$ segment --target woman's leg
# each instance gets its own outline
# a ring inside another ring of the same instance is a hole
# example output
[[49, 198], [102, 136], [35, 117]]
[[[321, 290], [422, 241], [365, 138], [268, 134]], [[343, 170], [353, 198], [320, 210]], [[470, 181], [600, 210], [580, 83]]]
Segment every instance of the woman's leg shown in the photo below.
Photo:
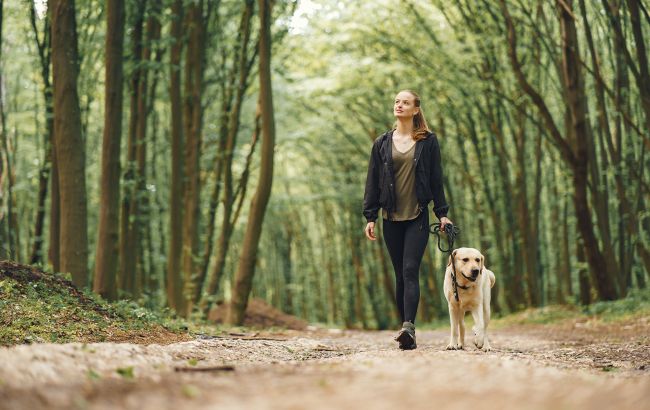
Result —
[[404, 297], [403, 301], [404, 309], [404, 320], [414, 323], [420, 297], [419, 280], [419, 268], [429, 237], [428, 213], [425, 209], [416, 219], [410, 221], [405, 228], [403, 247], [403, 263]]
[[395, 273], [396, 281], [396, 291], [395, 298], [400, 316], [401, 322], [404, 322], [405, 313], [404, 310], [404, 291], [403, 268], [404, 233], [407, 222], [391, 221], [383, 219], [383, 238], [388, 250]]

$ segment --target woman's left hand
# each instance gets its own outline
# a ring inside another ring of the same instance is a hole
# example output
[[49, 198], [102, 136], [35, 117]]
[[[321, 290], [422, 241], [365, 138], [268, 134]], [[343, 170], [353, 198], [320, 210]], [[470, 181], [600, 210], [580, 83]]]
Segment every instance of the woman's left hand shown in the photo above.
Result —
[[445, 232], [445, 227], [447, 224], [451, 224], [453, 225], [452, 221], [446, 217], [442, 217], [441, 219], [440, 217], [441, 231]]

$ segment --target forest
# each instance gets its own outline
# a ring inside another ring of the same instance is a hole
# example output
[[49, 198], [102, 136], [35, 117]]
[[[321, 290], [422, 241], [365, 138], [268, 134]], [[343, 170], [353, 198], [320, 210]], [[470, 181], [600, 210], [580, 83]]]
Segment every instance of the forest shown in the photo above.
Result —
[[[77, 287], [88, 289], [107, 300], [129, 299], [154, 310], [167, 308], [184, 318], [203, 318], [215, 305], [230, 304], [229, 323], [241, 323], [249, 298], [256, 297], [286, 313], [314, 322], [354, 328], [387, 329], [398, 321], [392, 266], [383, 242], [365, 240], [361, 201], [372, 141], [393, 126], [392, 105], [396, 92], [413, 88], [422, 98], [422, 109], [440, 142], [450, 219], [462, 230], [454, 245], [479, 248], [497, 277], [491, 309], [498, 314], [557, 304], [581, 305], [619, 299], [648, 285], [650, 268], [650, 73], [647, 48], [650, 43], [650, 5], [641, 0], [374, 0], [257, 0], [0, 0], [0, 258], [68, 274]], [[430, 323], [448, 315], [441, 287], [447, 260], [431, 236], [420, 270], [422, 297], [417, 320]]]

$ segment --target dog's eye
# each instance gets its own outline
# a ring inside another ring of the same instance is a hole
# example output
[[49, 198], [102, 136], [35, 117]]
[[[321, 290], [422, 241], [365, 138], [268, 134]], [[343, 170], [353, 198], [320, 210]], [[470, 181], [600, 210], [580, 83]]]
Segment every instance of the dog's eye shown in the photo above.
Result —
[[475, 259], [476, 262], [480, 262], [480, 259], [478, 258]]
[[463, 260], [462, 258], [463, 262], [468, 262], [469, 260], [469, 258], [463, 258]]

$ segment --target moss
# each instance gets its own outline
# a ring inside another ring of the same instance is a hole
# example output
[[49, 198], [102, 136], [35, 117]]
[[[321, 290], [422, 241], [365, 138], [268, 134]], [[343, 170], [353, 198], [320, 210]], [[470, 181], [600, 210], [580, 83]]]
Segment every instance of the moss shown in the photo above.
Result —
[[131, 302], [122, 302], [110, 304], [90, 293], [80, 291], [68, 280], [60, 275], [46, 273], [33, 267], [2, 261], [0, 265], [0, 345], [10, 345], [41, 342], [95, 342], [124, 340], [137, 333], [143, 342], [155, 337], [176, 339], [172, 331], [179, 333], [181, 327], [165, 326], [166, 319]]

